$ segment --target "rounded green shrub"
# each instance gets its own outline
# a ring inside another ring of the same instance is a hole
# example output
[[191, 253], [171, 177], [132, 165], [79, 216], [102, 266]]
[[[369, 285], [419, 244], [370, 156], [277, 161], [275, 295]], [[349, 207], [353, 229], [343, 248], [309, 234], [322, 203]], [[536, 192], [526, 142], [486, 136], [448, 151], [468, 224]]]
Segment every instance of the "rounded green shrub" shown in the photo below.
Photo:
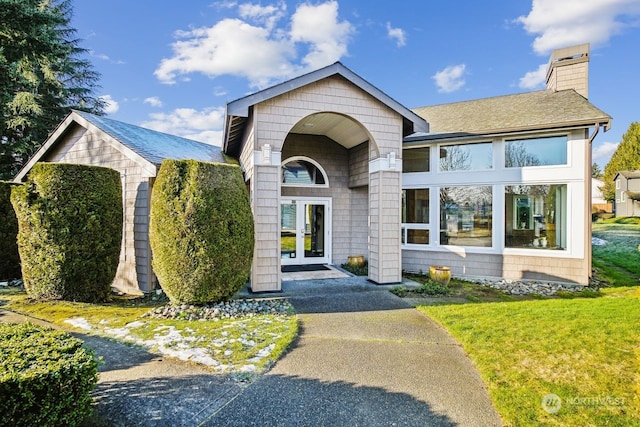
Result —
[[150, 242], [153, 255], [153, 267], [160, 284], [172, 303], [204, 304], [230, 298], [246, 283], [250, 270], [254, 244], [254, 224], [246, 187], [239, 167], [234, 165], [202, 162], [191, 160], [164, 160], [161, 166], [152, 191], [151, 203]]
[[90, 395], [98, 380], [97, 362], [92, 351], [82, 347], [82, 341], [64, 332], [51, 329], [38, 327], [29, 323], [21, 324], [0, 324], [0, 404], [0, 425], [21, 427], [40, 426], [77, 426], [92, 412], [92, 399]]
[[122, 196], [120, 174], [114, 170], [102, 167], [56, 163], [37, 163], [31, 170], [24, 185], [13, 188], [11, 198], [18, 220], [18, 247], [22, 264], [22, 273], [25, 289], [31, 297], [39, 299], [59, 299], [72, 301], [93, 302], [105, 301], [111, 291], [110, 286], [114, 278], [119, 261], [122, 233]]
[[0, 181], [0, 280], [19, 278], [21, 274], [20, 267], [20, 261], [17, 244], [18, 222], [13, 208], [10, 201], [11, 185], [18, 185], [8, 182]]

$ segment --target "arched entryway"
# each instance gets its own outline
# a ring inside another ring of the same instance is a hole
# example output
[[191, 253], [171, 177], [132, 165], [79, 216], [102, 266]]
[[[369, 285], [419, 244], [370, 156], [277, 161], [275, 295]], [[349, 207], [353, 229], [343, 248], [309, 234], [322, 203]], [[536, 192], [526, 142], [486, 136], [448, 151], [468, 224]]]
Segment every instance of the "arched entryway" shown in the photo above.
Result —
[[322, 112], [306, 116], [294, 125], [282, 145], [281, 180], [280, 257], [281, 265], [318, 264], [340, 264], [346, 262], [349, 255], [363, 255], [368, 258], [369, 186], [368, 166], [370, 159], [377, 151], [367, 130], [354, 119], [345, 115], [331, 112]]

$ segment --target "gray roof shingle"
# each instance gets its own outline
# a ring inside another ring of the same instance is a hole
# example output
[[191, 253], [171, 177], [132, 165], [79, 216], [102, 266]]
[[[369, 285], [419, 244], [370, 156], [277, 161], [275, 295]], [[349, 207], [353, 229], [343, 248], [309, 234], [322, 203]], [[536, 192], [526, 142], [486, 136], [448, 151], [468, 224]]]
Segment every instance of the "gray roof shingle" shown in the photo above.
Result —
[[165, 159], [174, 159], [178, 160], [187, 159], [215, 162], [226, 162], [220, 147], [152, 130], [80, 111], [73, 111], [97, 127], [153, 164], [159, 164]]
[[554, 91], [544, 90], [538, 91], [426, 107], [414, 108], [414, 112], [429, 122], [431, 133], [463, 132], [469, 134], [486, 134], [524, 130], [532, 130], [574, 125], [593, 125], [597, 123], [609, 126], [611, 117], [573, 90]]

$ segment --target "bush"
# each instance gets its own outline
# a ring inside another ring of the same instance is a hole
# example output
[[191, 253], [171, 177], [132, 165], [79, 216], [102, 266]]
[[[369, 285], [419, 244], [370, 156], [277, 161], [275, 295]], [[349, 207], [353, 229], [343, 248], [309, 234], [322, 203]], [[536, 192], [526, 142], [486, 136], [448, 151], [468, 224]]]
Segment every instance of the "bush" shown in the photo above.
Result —
[[92, 410], [90, 393], [98, 381], [97, 364], [93, 352], [82, 347], [82, 341], [64, 332], [41, 328], [29, 323], [21, 324], [0, 324], [0, 404], [0, 426], [77, 426]]
[[17, 244], [18, 222], [13, 208], [10, 201], [11, 185], [17, 185], [8, 182], [0, 181], [0, 280], [5, 279], [14, 279], [20, 277], [20, 261]]
[[161, 166], [152, 192], [151, 205], [150, 242], [153, 254], [153, 267], [160, 284], [172, 303], [201, 304], [220, 301], [231, 297], [246, 283], [251, 267], [254, 243], [254, 224], [246, 187], [239, 167], [234, 165], [198, 162], [193, 160], [164, 160]]
[[18, 218], [18, 246], [22, 263], [22, 274], [26, 291], [31, 297], [39, 299], [58, 299], [88, 302], [104, 301], [110, 295], [110, 286], [115, 276], [119, 260], [122, 232], [122, 199], [120, 176], [115, 170], [101, 167], [54, 163], [37, 163], [31, 170], [24, 185], [13, 188], [11, 199]]

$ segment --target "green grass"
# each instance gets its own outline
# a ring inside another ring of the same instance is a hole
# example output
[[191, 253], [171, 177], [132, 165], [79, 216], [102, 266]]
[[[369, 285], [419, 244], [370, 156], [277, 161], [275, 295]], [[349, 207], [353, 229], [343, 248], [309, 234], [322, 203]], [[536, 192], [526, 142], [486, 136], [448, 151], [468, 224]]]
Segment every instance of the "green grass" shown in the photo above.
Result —
[[632, 286], [640, 284], [640, 252], [638, 248], [640, 241], [640, 218], [614, 218], [609, 220], [593, 223], [593, 236], [608, 241], [606, 245], [599, 246], [593, 245], [593, 266], [596, 271], [597, 278], [606, 282], [611, 286]]
[[[605, 426], [640, 426], [640, 420], [640, 292], [639, 288], [611, 288], [603, 291], [604, 297], [587, 298], [534, 300], [504, 303], [422, 306], [418, 309], [430, 316], [446, 328], [463, 346], [480, 371], [496, 408], [507, 426]], [[549, 393], [557, 394], [564, 404], [558, 413], [550, 414], [544, 411], [541, 404], [542, 398]]]
[[[147, 301], [142, 304], [135, 300], [120, 299], [104, 304], [91, 304], [59, 301], [41, 302], [33, 302], [22, 292], [10, 290], [0, 292], [2, 308], [50, 322], [59, 326], [142, 346], [154, 352], [159, 351], [158, 345], [144, 343], [158, 336], [166, 335], [169, 331], [176, 331], [187, 339], [166, 345], [170, 349], [201, 348], [214, 358], [225, 365], [232, 365], [237, 368], [252, 363], [258, 372], [264, 371], [276, 361], [293, 341], [297, 335], [298, 328], [296, 316], [257, 315], [238, 319], [221, 319], [217, 321], [195, 321], [151, 318], [142, 316], [152, 308], [162, 304]], [[65, 320], [83, 318], [93, 327], [90, 331], [73, 327]], [[275, 345], [268, 356], [249, 363], [259, 352], [272, 344]], [[128, 330], [126, 337], [114, 338], [113, 332], [126, 326]], [[144, 322], [141, 327], [127, 327], [131, 322]], [[245, 345], [249, 341], [253, 341], [255, 345]]]

